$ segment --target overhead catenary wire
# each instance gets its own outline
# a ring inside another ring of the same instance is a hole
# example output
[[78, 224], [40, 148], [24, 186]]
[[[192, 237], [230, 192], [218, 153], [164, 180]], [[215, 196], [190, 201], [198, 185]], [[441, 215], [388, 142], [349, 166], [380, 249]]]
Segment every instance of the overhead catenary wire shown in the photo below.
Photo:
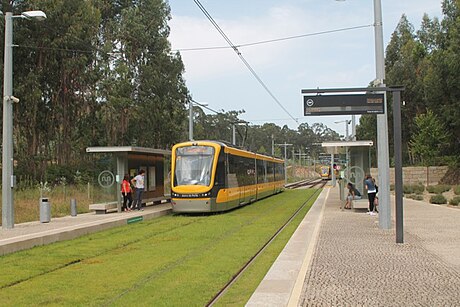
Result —
[[[360, 29], [374, 26], [374, 24], [367, 24], [369, 25], [364, 25], [342, 28], [336, 29], [304, 34], [290, 36], [254, 42], [236, 45], [235, 46], [236, 48], [240, 48], [258, 45], [278, 42], [283, 41], [296, 39], [308, 37], [328, 34], [340, 32]], [[234, 47], [228, 46], [211, 46], [209, 47], [183, 48], [172, 49], [175, 53], [177, 51], [181, 52], [186, 51], [196, 51], [211, 50], [228, 49]]]
[[243, 63], [248, 69], [254, 77], [272, 98], [283, 110], [291, 119], [298, 123], [298, 120], [291, 115], [289, 111], [285, 108], [259, 76], [256, 72], [247, 61], [242, 54], [238, 49], [236, 45], [232, 43], [228, 37], [211, 16], [200, 2], [199, 0], [194, 0], [194, 1], [203, 13], [213, 25], [235, 52]]

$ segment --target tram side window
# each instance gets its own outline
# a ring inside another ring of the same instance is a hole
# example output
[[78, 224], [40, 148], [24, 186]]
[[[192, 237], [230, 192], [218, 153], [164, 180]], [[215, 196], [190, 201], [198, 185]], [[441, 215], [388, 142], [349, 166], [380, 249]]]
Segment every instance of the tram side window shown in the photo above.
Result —
[[284, 165], [279, 163], [276, 163], [275, 168], [275, 181], [279, 181], [284, 180]]
[[222, 187], [226, 186], [225, 177], [225, 155], [221, 152], [219, 155], [217, 165], [215, 177], [215, 184], [221, 187]]
[[266, 171], [266, 161], [262, 160], [257, 160], [257, 182], [260, 183], [265, 183], [267, 182]]
[[237, 162], [235, 158], [235, 156], [229, 154], [227, 155], [228, 159], [228, 186], [229, 188], [238, 187], [237, 170]]
[[272, 162], [267, 162], [267, 172], [268, 182], [273, 182], [274, 180], [274, 163]]
[[228, 154], [228, 165], [229, 163], [228, 172], [228, 183], [229, 187], [244, 186], [244, 185], [255, 184], [255, 169], [256, 165], [253, 159], [232, 155]]

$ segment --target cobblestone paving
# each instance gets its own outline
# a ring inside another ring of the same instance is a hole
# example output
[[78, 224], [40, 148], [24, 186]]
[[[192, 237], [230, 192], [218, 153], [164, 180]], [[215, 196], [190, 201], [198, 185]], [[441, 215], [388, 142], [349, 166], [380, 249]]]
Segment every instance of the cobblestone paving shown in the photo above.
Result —
[[[454, 211], [421, 203], [405, 203], [405, 217], [408, 221], [405, 225], [404, 244], [395, 244], [395, 230], [380, 230], [378, 226], [378, 217], [356, 212], [339, 210], [339, 201], [331, 197], [325, 209], [318, 241], [312, 263], [307, 273], [299, 306], [460, 306], [460, 272], [458, 264], [460, 243], [458, 232], [460, 228], [460, 210]], [[444, 228], [454, 233], [444, 238], [442, 232], [437, 231]], [[442, 215], [446, 217], [449, 225], [443, 225]], [[416, 219], [421, 213], [417, 210], [423, 210], [422, 219]], [[431, 215], [431, 220], [425, 218]]]

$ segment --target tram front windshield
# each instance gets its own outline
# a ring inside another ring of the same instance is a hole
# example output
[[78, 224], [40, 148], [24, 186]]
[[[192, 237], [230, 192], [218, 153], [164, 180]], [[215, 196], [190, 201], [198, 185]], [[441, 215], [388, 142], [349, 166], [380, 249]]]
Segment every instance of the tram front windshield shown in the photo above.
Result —
[[211, 178], [212, 166], [214, 155], [214, 148], [207, 146], [192, 146], [188, 147], [176, 148], [176, 155], [174, 179], [174, 186], [187, 185], [200, 185], [209, 186]]

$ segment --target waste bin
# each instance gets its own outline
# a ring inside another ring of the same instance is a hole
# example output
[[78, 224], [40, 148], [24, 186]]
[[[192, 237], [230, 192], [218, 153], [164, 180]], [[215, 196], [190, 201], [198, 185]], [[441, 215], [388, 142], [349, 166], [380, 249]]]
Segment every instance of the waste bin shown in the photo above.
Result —
[[40, 198], [40, 205], [39, 203], [40, 209], [40, 222], [42, 223], [46, 223], [50, 222], [51, 212], [50, 203], [48, 198]]
[[70, 202], [70, 208], [71, 216], [73, 217], [77, 216], [77, 204], [76, 199], [71, 199]]

